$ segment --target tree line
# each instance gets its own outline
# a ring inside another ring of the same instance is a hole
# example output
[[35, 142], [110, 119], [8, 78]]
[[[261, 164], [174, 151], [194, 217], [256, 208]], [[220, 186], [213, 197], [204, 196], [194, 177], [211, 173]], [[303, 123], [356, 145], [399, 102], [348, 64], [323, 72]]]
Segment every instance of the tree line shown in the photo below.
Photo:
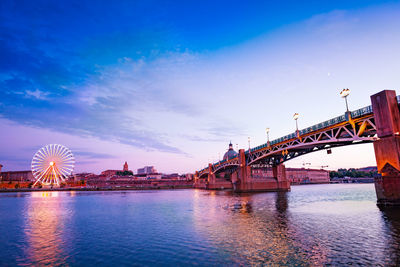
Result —
[[348, 169], [342, 168], [343, 169], [338, 169], [338, 171], [331, 171], [330, 174], [330, 178], [339, 178], [350, 177], [354, 178], [361, 177], [374, 177], [378, 175], [378, 172], [376, 171], [362, 171], [352, 168]]

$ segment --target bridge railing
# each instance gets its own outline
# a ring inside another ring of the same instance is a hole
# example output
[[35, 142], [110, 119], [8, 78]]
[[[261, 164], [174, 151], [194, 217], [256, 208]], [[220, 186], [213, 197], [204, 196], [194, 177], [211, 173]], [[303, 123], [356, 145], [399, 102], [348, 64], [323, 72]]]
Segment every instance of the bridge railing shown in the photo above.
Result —
[[[341, 123], [346, 121], [346, 119], [345, 115], [341, 115], [331, 119], [300, 130], [299, 131], [299, 135], [302, 135], [325, 128], [329, 127], [336, 124]], [[361, 108], [351, 112], [351, 117], [354, 118], [360, 117], [372, 113], [372, 106], [368, 106]], [[279, 138], [274, 140], [270, 141], [270, 145], [274, 145], [297, 137], [296, 132], [295, 132]], [[263, 144], [245, 151], [245, 154], [267, 147], [269, 145], [266, 143]], [[399, 103], [400, 101], [400, 96], [397, 96], [397, 99]]]

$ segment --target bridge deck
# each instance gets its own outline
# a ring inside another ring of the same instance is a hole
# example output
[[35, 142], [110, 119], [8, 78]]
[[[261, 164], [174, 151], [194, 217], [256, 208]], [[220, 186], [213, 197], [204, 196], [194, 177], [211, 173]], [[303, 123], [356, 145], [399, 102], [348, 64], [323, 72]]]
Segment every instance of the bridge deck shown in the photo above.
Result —
[[[341, 115], [336, 117], [303, 129], [299, 131], [299, 137], [300, 139], [305, 136], [325, 130], [348, 122], [345, 115]], [[273, 140], [269, 143], [265, 143], [256, 147], [248, 149], [244, 152], [247, 157], [249, 154], [256, 153], [263, 150], [270, 149], [274, 147], [290, 141], [294, 139], [298, 139], [297, 132], [292, 133], [287, 135]], [[356, 120], [362, 118], [373, 117], [373, 111], [371, 105], [356, 110], [351, 112], [351, 116], [352, 120]], [[229, 162], [238, 160], [236, 156], [227, 160], [222, 160], [218, 162], [213, 164], [214, 169], [220, 166], [225, 165], [229, 165]], [[206, 167], [199, 171], [200, 173], [204, 172], [208, 168]], [[396, 97], [399, 104], [400, 102], [400, 95]]]

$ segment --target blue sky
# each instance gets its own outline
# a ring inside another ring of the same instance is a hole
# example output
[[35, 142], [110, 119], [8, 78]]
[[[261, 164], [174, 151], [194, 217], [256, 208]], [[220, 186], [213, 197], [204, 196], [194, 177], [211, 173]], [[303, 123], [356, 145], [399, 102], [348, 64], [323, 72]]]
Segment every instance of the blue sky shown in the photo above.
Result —
[[[77, 157], [77, 171], [100, 171], [104, 169], [119, 168], [126, 159], [133, 170], [149, 163], [166, 172], [191, 172], [222, 156], [230, 140], [241, 147], [246, 147], [249, 135], [253, 146], [265, 142], [265, 127], [270, 127], [272, 140], [293, 131], [294, 123], [291, 118], [294, 112], [300, 112], [299, 127], [305, 127], [341, 114], [345, 105], [337, 94], [344, 86], [353, 90], [349, 100], [350, 108], [355, 109], [370, 104], [369, 95], [384, 89], [398, 89], [400, 80], [398, 73], [400, 58], [398, 46], [400, 35], [400, 3], [393, 1], [197, 1], [1, 1], [0, 6], [0, 126], [0, 162], [9, 170], [29, 168], [31, 158], [37, 149], [49, 143], [60, 143], [70, 147]], [[362, 145], [355, 148], [336, 149], [331, 157], [318, 153], [297, 159], [286, 165], [297, 167], [308, 161], [314, 166], [328, 165], [332, 168], [370, 165], [375, 164], [372, 145]]]

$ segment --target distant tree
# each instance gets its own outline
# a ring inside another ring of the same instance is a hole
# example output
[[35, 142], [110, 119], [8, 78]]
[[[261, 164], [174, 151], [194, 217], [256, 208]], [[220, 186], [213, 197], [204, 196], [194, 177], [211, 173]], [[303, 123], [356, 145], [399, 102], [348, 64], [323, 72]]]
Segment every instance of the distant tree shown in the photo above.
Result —
[[119, 176], [133, 176], [133, 172], [131, 171], [118, 171], [115, 173]]
[[342, 169], [338, 169], [338, 171], [331, 171], [330, 174], [330, 178], [335, 178], [335, 177], [339, 178], [350, 177], [354, 178], [363, 177], [374, 177], [378, 175], [379, 174], [375, 171], [368, 172], [364, 171], [360, 171], [353, 168], [346, 169], [340, 168]]

